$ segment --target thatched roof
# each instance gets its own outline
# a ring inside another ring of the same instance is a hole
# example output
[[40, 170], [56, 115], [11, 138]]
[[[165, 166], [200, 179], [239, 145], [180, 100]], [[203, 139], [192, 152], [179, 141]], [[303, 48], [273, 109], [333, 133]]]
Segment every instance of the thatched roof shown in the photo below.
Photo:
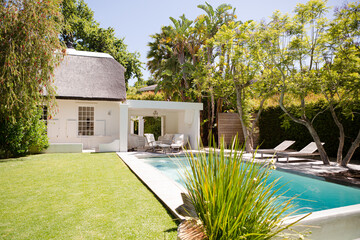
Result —
[[64, 59], [54, 73], [54, 83], [57, 88], [57, 98], [62, 99], [81, 99], [96, 100], [119, 101], [126, 100], [126, 91], [124, 75], [125, 68], [112, 57], [108, 54], [104, 53], [77, 51], [73, 49], [67, 49], [67, 54]]

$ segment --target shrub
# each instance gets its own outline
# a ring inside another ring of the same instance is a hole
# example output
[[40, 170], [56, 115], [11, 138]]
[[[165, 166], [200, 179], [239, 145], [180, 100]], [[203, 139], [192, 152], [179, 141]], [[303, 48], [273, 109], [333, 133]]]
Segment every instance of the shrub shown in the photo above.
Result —
[[[293, 146], [296, 150], [299, 150], [313, 140], [307, 129], [302, 125], [296, 123], [290, 120], [279, 107], [270, 107], [263, 110], [259, 121], [260, 139], [261, 148], [272, 148], [286, 139], [297, 141]], [[318, 100], [318, 102], [311, 104], [307, 107], [307, 111], [313, 116], [318, 112], [323, 112], [317, 116], [314, 121], [314, 127], [317, 131], [322, 142], [325, 142], [324, 148], [330, 157], [336, 157], [339, 140], [339, 131], [333, 120], [330, 112], [326, 108], [322, 102]], [[355, 115], [351, 118], [342, 114], [342, 109], [338, 108], [336, 111], [340, 116], [340, 120], [344, 126], [346, 138], [345, 137], [344, 155], [350, 147], [351, 143], [355, 139], [360, 127], [360, 115]], [[356, 158], [360, 157], [360, 150], [358, 149], [352, 158]], [[297, 106], [291, 106], [291, 112], [296, 113]], [[360, 104], [357, 108], [356, 112], [360, 112]]]
[[131, 93], [127, 95], [127, 99], [132, 100], [148, 100], [161, 101], [166, 101], [164, 93], [160, 92], [157, 92], [156, 94], [152, 92], [144, 92], [140, 94], [131, 94]]
[[278, 181], [269, 182], [268, 178], [271, 171], [270, 166], [256, 164], [254, 161], [248, 162], [243, 161], [243, 150], [239, 151], [239, 145], [235, 140], [230, 152], [226, 153], [224, 149], [224, 143], [221, 144], [219, 154], [214, 148], [210, 147], [208, 155], [205, 153], [199, 153], [194, 156], [191, 152], [187, 157], [187, 162], [190, 166], [190, 170], [185, 172], [184, 181], [190, 198], [193, 203], [199, 218], [204, 226], [208, 239], [268, 239], [279, 234], [284, 230], [290, 227], [293, 223], [285, 226], [281, 224], [284, 218], [289, 215], [284, 213], [292, 208], [291, 199], [286, 200], [280, 199], [281, 195], [275, 195], [279, 190], [274, 189]]
[[46, 128], [45, 124], [41, 119], [41, 110], [37, 109], [33, 109], [33, 114], [28, 114], [27, 117], [22, 117], [15, 120], [17, 121], [11, 121], [0, 116], [0, 158], [5, 158], [23, 156], [30, 153], [37, 153], [48, 147], [48, 138], [46, 132]]

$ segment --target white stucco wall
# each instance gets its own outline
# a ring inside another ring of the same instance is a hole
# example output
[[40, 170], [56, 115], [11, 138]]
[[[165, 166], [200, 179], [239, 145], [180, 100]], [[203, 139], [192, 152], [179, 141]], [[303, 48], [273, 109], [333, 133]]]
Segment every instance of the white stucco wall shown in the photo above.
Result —
[[[193, 150], [198, 149], [200, 139], [200, 111], [190, 109], [185, 111], [179, 112], [179, 117], [178, 115], [179, 122], [183, 123], [178, 125], [180, 126], [178, 132], [186, 134], [189, 138], [190, 144]], [[195, 134], [195, 133], [199, 133], [199, 134]], [[196, 120], [199, 119], [199, 121]]]
[[[48, 134], [50, 143], [83, 143], [84, 149], [90, 149], [97, 148], [100, 143], [109, 143], [119, 138], [119, 102], [97, 101], [67, 100], [57, 100], [58, 106], [58, 112], [52, 119], [48, 121]], [[78, 112], [79, 106], [87, 106], [94, 107], [94, 136], [78, 136]]]
[[166, 101], [150, 101], [128, 100], [127, 102], [129, 106], [129, 121], [128, 126], [131, 127], [130, 120], [130, 116], [153, 116], [153, 112], [156, 110], [159, 116], [163, 117], [164, 121], [164, 133], [168, 133], [172, 134], [179, 133], [184, 133], [189, 137], [190, 143], [192, 149], [198, 149], [198, 142], [200, 138], [200, 112], [203, 108], [201, 103], [168, 102]]
[[[100, 143], [104, 149], [108, 149], [112, 145], [120, 145], [112, 151], [127, 151], [127, 138], [131, 128], [130, 119], [131, 116], [153, 116], [153, 113], [156, 109], [159, 117], [163, 117], [163, 129], [164, 133], [184, 133], [189, 137], [192, 149], [197, 149], [198, 144], [197, 141], [200, 135], [200, 110], [202, 110], [202, 104], [196, 103], [165, 102], [153, 101], [142, 101], [130, 100], [125, 103], [106, 101], [65, 100], [57, 100], [58, 104], [58, 112], [52, 119], [48, 121], [48, 134], [50, 143], [82, 143], [84, 149], [98, 149]], [[94, 107], [94, 136], [78, 136], [78, 112], [80, 106]], [[120, 140], [118, 144], [113, 141]], [[105, 144], [112, 143], [108, 145]]]
[[164, 129], [165, 133], [178, 133], [179, 131], [179, 120], [182, 120], [180, 119], [179, 118], [179, 112], [174, 112], [176, 113], [170, 112], [165, 115], [164, 116]]

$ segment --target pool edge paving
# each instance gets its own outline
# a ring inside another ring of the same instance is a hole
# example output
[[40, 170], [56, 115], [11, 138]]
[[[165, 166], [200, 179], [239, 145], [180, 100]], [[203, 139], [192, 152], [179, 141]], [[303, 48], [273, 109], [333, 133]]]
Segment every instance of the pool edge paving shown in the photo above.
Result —
[[139, 153], [131, 152], [117, 152], [117, 154], [120, 158], [149, 189], [164, 203], [174, 216], [183, 221], [184, 217], [178, 214], [175, 210], [178, 207], [183, 204], [181, 193], [186, 191], [182, 186], [171, 180], [155, 168], [137, 160], [139, 159], [135, 156]]

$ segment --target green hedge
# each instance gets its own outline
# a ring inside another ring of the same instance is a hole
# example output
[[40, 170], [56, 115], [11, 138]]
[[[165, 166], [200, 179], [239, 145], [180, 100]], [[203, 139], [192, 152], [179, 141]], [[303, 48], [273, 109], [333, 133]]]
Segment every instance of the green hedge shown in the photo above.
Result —
[[31, 153], [38, 153], [45, 149], [49, 146], [48, 139], [46, 132], [46, 126], [44, 122], [40, 119], [42, 114], [42, 109], [35, 109], [27, 118], [23, 117], [16, 119], [16, 122], [11, 122], [5, 116], [0, 116], [0, 158], [4, 158], [24, 156]]
[[[284, 140], [293, 140], [297, 142], [290, 148], [297, 150], [299, 150], [313, 140], [306, 127], [300, 124], [298, 124], [290, 120], [279, 107], [270, 107], [263, 110], [259, 121], [260, 135], [260, 140], [261, 148], [273, 148]], [[326, 110], [322, 102], [319, 102], [308, 107], [307, 112], [313, 113], [313, 115], [322, 110], [326, 111], [317, 116], [314, 122], [314, 126], [318, 133], [322, 142], [325, 142], [325, 149], [330, 157], [336, 157], [338, 146], [339, 131], [333, 120], [330, 112]], [[344, 157], [352, 142], [356, 137], [360, 128], [360, 115], [356, 114], [353, 119], [346, 117], [342, 114], [340, 114], [340, 120], [344, 127], [346, 136], [345, 140], [344, 153], [343, 151]], [[360, 159], [360, 150], [358, 147], [352, 159]], [[300, 108], [295, 106], [290, 109], [294, 113]], [[359, 105], [354, 112], [360, 112], [360, 105]], [[336, 112], [341, 113], [341, 108]]]

